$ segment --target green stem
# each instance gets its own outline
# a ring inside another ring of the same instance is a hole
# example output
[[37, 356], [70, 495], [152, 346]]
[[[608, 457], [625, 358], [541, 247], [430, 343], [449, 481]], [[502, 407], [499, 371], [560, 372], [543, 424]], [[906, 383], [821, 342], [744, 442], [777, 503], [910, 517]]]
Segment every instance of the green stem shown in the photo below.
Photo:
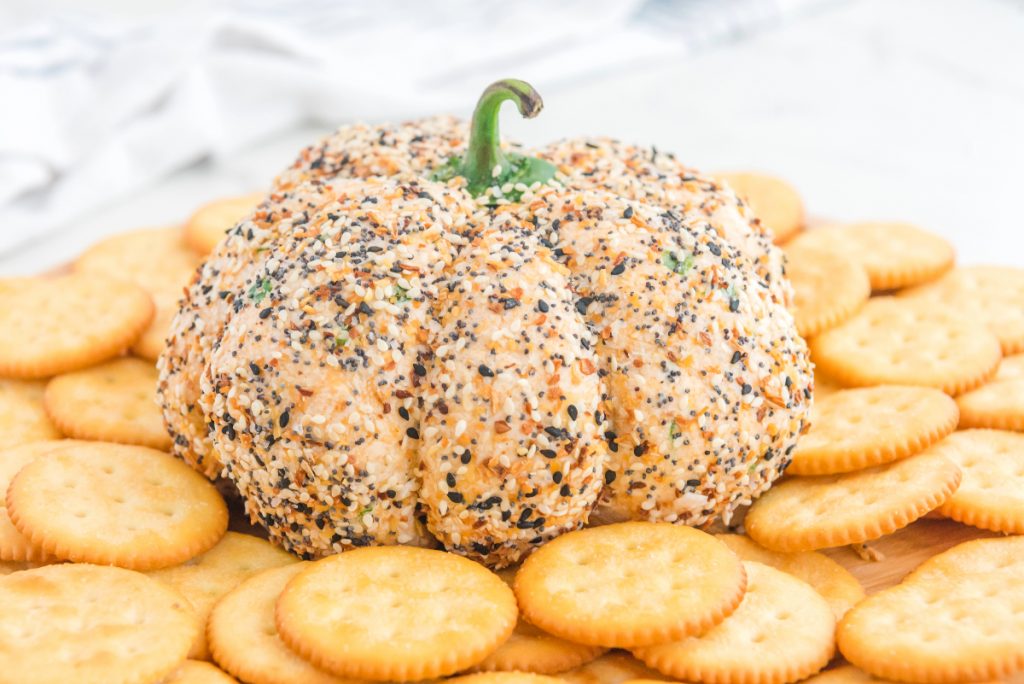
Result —
[[[533, 118], [543, 109], [543, 102], [536, 90], [526, 82], [514, 79], [505, 79], [489, 85], [479, 99], [472, 118], [470, 138], [466, 154], [462, 158], [454, 157], [431, 174], [432, 179], [443, 181], [459, 176], [466, 178], [468, 192], [474, 196], [482, 195], [490, 188], [499, 188], [507, 183], [531, 185], [536, 182], [546, 183], [555, 176], [555, 167], [547, 161], [514, 153], [506, 153], [501, 148], [498, 122], [501, 105], [508, 100], [513, 100], [523, 118]], [[503, 196], [512, 200], [517, 200], [522, 193], [514, 190], [510, 193], [491, 192], [498, 197]]]

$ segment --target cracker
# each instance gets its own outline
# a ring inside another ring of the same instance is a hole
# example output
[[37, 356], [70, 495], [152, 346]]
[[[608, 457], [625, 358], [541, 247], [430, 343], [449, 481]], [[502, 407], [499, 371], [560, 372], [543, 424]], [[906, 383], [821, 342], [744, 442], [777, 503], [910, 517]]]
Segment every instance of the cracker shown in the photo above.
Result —
[[275, 621], [275, 604], [286, 585], [308, 564], [296, 563], [264, 571], [244, 581], [220, 600], [213, 608], [207, 624], [209, 647], [215, 661], [224, 669], [248, 684], [345, 684], [351, 680], [338, 678], [316, 668], [285, 645], [278, 636]]
[[224, 500], [208, 480], [168, 454], [143, 447], [94, 442], [82, 443], [38, 456], [22, 468], [8, 487], [6, 501], [9, 515], [16, 528], [35, 546], [61, 559], [122, 566], [143, 571], [178, 564], [211, 548], [226, 532], [228, 516]]
[[0, 576], [3, 576], [26, 570], [32, 569], [46, 565], [38, 563], [23, 561], [0, 561]]
[[74, 263], [74, 271], [103, 275], [132, 281], [146, 290], [152, 297], [155, 307], [155, 314], [150, 324], [131, 348], [133, 352], [149, 360], [156, 360], [163, 348], [169, 327], [177, 308], [177, 304], [200, 262], [200, 258], [184, 244], [181, 229], [176, 227], [137, 230], [111, 236], [97, 243], [85, 251]]
[[681, 641], [634, 650], [634, 654], [650, 666], [679, 680], [730, 683], [757, 682], [761, 684], [786, 684], [800, 680], [821, 670], [834, 654], [835, 617], [827, 602], [807, 584], [786, 573], [760, 563], [748, 561], [744, 563], [748, 579], [747, 592], [735, 612], [708, 632]]
[[985, 324], [1000, 341], [1005, 355], [1024, 352], [1024, 269], [1012, 267], [987, 265], [956, 268], [934, 282], [898, 293], [902, 297], [921, 298], [951, 306]]
[[863, 222], [846, 225], [826, 227], [808, 231], [794, 239], [787, 248], [810, 248], [829, 251], [860, 264], [866, 269], [873, 291], [884, 291], [907, 287], [931, 281], [952, 268], [955, 257], [954, 248], [945, 239], [909, 224], [896, 222]]
[[119, 568], [62, 563], [0, 577], [0, 639], [0, 684], [149, 684], [160, 680], [180, 666], [200, 626], [183, 596], [140, 574]]
[[199, 255], [209, 254], [220, 242], [228, 231], [253, 211], [266, 196], [262, 193], [251, 193], [249, 194], [219, 199], [208, 203], [199, 208], [187, 221], [184, 227], [184, 242]]
[[734, 534], [715, 535], [744, 561], [753, 561], [768, 565], [787, 573], [807, 583], [824, 598], [832, 610], [837, 621], [853, 606], [865, 598], [865, 591], [857, 579], [843, 566], [821, 553], [810, 552], [783, 553], [765, 549], [746, 536]]
[[[356, 549], [312, 563], [289, 583], [276, 604], [276, 624], [282, 640], [297, 653], [319, 667], [341, 677], [411, 680], [448, 675], [476, 664], [508, 638], [513, 631], [517, 615], [515, 596], [499, 577], [471, 560], [450, 553], [414, 547], [384, 546]], [[403, 645], [400, 651], [393, 648], [395, 642]]]
[[943, 683], [1003, 678], [1024, 668], [1024, 536], [969, 541], [928, 560], [896, 586], [876, 593], [850, 610], [840, 623], [837, 633], [838, 646], [845, 658], [859, 668], [875, 676], [894, 680]]
[[546, 632], [577, 643], [614, 647], [635, 647], [667, 642], [705, 631], [726, 618], [740, 602], [746, 582], [741, 562], [723, 543], [708, 534], [692, 528], [664, 523], [626, 522], [570, 532], [537, 549], [523, 564], [515, 578], [515, 590], [523, 617]]
[[962, 476], [956, 465], [941, 455], [927, 451], [896, 462], [850, 473], [786, 479], [780, 482], [754, 502], [745, 519], [747, 534], [761, 545], [773, 550], [793, 552], [847, 545], [872, 540], [904, 527], [941, 504], [956, 490]]
[[156, 400], [157, 371], [153, 363], [134, 358], [126, 357], [113, 360], [100, 365], [58, 376], [48, 383], [45, 394], [46, 410], [55, 424], [68, 436], [79, 439], [133, 444], [165, 450], [171, 448], [171, 440], [164, 426], [161, 412]]
[[960, 428], [988, 428], [1008, 430], [1024, 431], [1024, 353], [1002, 358], [996, 374], [992, 380], [978, 388], [957, 397], [957, 401], [960, 411]]
[[982, 384], [995, 374], [1002, 353], [996, 337], [957, 312], [925, 300], [880, 297], [871, 299], [853, 318], [811, 340], [812, 359], [829, 375], [845, 386], [868, 386], [882, 384], [915, 385], [934, 387], [952, 395], [963, 393]]
[[31, 442], [60, 439], [61, 434], [47, 416], [43, 403], [44, 383], [37, 381], [28, 381], [0, 378], [0, 431], [3, 435], [5, 448]]
[[793, 314], [800, 336], [811, 337], [848, 319], [860, 309], [870, 296], [871, 288], [867, 273], [860, 264], [830, 251], [794, 246], [785, 251], [787, 259], [786, 274], [792, 284], [794, 292]]
[[194, 660], [186, 660], [167, 678], [160, 684], [238, 684], [237, 680], [210, 663]]
[[445, 681], [460, 684], [564, 684], [564, 680], [556, 677], [536, 673], [521, 671], [505, 671], [501, 672], [485, 672], [459, 676]]
[[[481, 662], [473, 667], [473, 671], [521, 671], [545, 674], [561, 672], [579, 666], [600, 656], [606, 649], [600, 647], [574, 643], [546, 633], [520, 618], [511, 636], [501, 645]], [[513, 585], [516, 569], [504, 569], [496, 573], [509, 585]]]
[[958, 465], [963, 475], [960, 487], [937, 511], [941, 514], [962, 523], [993, 531], [1018, 534], [1024, 533], [1024, 434], [986, 429], [972, 429], [954, 433], [933, 447], [931, 451], [940, 454]]
[[[204, 624], [217, 601], [247, 578], [268, 569], [295, 563], [298, 559], [261, 538], [229, 531], [208, 551], [179, 565], [149, 572], [149, 576], [172, 586], [188, 599]], [[205, 633], [199, 637], [190, 654], [192, 658], [208, 659], [209, 655]]]
[[820, 399], [839, 391], [844, 388], [833, 379], [823, 373], [817, 366], [814, 371], [814, 395], [815, 399]]
[[[10, 519], [4, 501], [0, 498], [0, 561], [29, 562], [49, 561], [54, 559], [18, 531]], [[10, 483], [22, 468], [39, 456], [64, 447], [71, 442], [53, 441], [35, 442], [0, 451], [0, 496], [5, 495]]]
[[650, 668], [631, 654], [618, 650], [609, 652], [595, 660], [571, 670], [557, 674], [560, 678], [572, 684], [621, 684], [628, 681], [667, 681], [668, 677]]
[[71, 274], [47, 278], [25, 278], [0, 282], [0, 375], [26, 379], [41, 378], [85, 367], [118, 355], [136, 340], [153, 317], [153, 303], [145, 290], [131, 283], [92, 274]]
[[918, 453], [948, 435], [956, 428], [959, 414], [956, 402], [940, 390], [923, 387], [883, 385], [867, 388], [843, 390], [816, 401], [811, 412], [811, 429], [798, 443], [787, 472], [796, 475], [814, 475], [847, 472], [886, 463]]
[[805, 225], [805, 214], [802, 199], [794, 187], [782, 179], [762, 173], [750, 172], [723, 172], [714, 174], [716, 178], [727, 182], [740, 197], [744, 198], [760, 221], [771, 231], [776, 243], [784, 242], [800, 231]]

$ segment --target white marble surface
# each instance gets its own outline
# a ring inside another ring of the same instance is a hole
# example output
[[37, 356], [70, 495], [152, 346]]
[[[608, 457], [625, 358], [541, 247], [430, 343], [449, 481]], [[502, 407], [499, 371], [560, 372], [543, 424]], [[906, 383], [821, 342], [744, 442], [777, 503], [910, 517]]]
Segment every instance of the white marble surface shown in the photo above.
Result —
[[[1024, 267], [1024, 222], [1016, 205], [1024, 187], [1024, 3], [1019, 0], [858, 0], [835, 3], [744, 39], [712, 48], [695, 57], [671, 63], [641, 65], [545, 94], [546, 109], [540, 119], [520, 123], [510, 111], [504, 128], [509, 135], [531, 143], [583, 133], [615, 136], [676, 151], [688, 162], [706, 169], [747, 168], [768, 170], [788, 178], [800, 188], [813, 215], [843, 219], [890, 218], [912, 221], [952, 239], [964, 263], [1005, 263]], [[188, 169], [0, 260], [0, 275], [29, 273], [62, 264], [100, 236], [127, 229], [182, 221], [196, 205], [215, 197], [262, 187], [305, 144], [325, 131], [311, 127], [289, 132], [235, 157], [210, 161]]]

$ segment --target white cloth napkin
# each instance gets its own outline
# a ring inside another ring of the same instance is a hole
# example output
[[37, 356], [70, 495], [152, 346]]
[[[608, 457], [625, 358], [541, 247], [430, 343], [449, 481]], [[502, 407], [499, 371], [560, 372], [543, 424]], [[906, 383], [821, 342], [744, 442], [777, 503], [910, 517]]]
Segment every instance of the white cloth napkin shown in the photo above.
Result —
[[622, 66], [677, 54], [781, 14], [788, 6], [808, 0], [560, 0], [450, 0], [446, 2], [309, 0], [231, 0], [206, 9], [187, 9], [133, 22], [89, 15], [53, 15], [0, 37], [0, 202], [0, 254], [201, 158], [228, 154], [298, 124], [311, 121], [333, 124], [360, 119], [395, 119], [454, 109], [473, 99], [484, 85], [502, 75], [525, 78], [544, 90]]

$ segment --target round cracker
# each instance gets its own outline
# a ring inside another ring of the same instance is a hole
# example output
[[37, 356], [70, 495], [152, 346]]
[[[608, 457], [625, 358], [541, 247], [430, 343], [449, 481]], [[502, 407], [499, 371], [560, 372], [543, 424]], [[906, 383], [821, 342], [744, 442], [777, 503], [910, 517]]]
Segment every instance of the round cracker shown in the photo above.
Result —
[[613, 647], [638, 647], [675, 640], [704, 631], [724, 620], [740, 603], [746, 582], [741, 562], [722, 542], [699, 530], [667, 523], [626, 522], [569, 532], [539, 548], [524, 562], [515, 579], [515, 592], [524, 618], [546, 632], [577, 643]]
[[316, 668], [285, 645], [278, 636], [275, 620], [275, 604], [284, 588], [309, 563], [296, 563], [264, 571], [244, 581], [216, 603], [208, 619], [207, 632], [209, 647], [215, 661], [224, 669], [248, 684], [346, 684], [352, 680], [338, 678]]
[[988, 428], [1020, 431], [1024, 431], [1024, 353], [1002, 358], [996, 374], [992, 380], [978, 388], [957, 397], [960, 414], [959, 427], [964, 428]]
[[76, 273], [48, 278], [23, 278], [0, 282], [0, 375], [21, 378], [41, 378], [86, 367], [118, 355], [136, 340], [152, 319], [155, 307], [146, 291], [132, 283], [93, 274]]
[[935, 282], [898, 293], [902, 297], [921, 298], [951, 306], [985, 325], [1000, 341], [1004, 354], [1015, 354], [1024, 351], [1024, 269], [1006, 266], [987, 266], [957, 267]]
[[858, 262], [829, 251], [797, 246], [785, 250], [787, 259], [786, 274], [793, 287], [794, 293], [793, 313], [798, 332], [804, 337], [811, 337], [848, 319], [857, 312], [870, 297], [871, 287], [866, 271]]
[[1024, 536], [969, 541], [927, 560], [897, 586], [876, 593], [850, 610], [840, 623], [837, 633], [838, 646], [844, 657], [859, 668], [877, 677], [901, 681], [948, 683], [1004, 678], [1024, 667]]
[[212, 201], [200, 207], [187, 221], [184, 227], [184, 241], [193, 250], [201, 255], [207, 255], [218, 245], [228, 231], [253, 211], [266, 196], [262, 193], [251, 193], [245, 195], [235, 196]]
[[[593, 660], [607, 650], [601, 647], [574, 643], [546, 633], [520, 618], [511, 636], [481, 662], [472, 668], [473, 671], [523, 671], [544, 674], [556, 673], [571, 669]], [[496, 573], [510, 586], [513, 585], [516, 569], [507, 568]]]
[[47, 416], [43, 403], [45, 383], [37, 381], [28, 381], [0, 378], [0, 432], [4, 437], [4, 446], [11, 447], [30, 442], [60, 439], [61, 434]]
[[167, 678], [160, 684], [238, 684], [237, 680], [210, 663], [194, 660], [186, 660]]
[[[0, 499], [0, 560], [19, 562], [46, 562], [54, 559], [19, 532], [10, 519], [5, 503]], [[10, 449], [0, 451], [0, 492], [5, 494], [11, 482], [23, 467], [39, 456], [64, 447], [74, 442], [57, 440], [57, 441], [34, 442]]]
[[715, 535], [744, 561], [755, 561], [778, 569], [806, 582], [826, 600], [833, 612], [837, 621], [853, 606], [865, 598], [865, 592], [859, 581], [844, 567], [824, 554], [811, 551], [807, 552], [786, 553], [768, 550], [744, 535], [732, 534]]
[[0, 684], [148, 684], [159, 681], [174, 670], [183, 660], [200, 626], [187, 601], [173, 590], [134, 572], [118, 568], [62, 563], [0, 577], [0, 661]]
[[6, 501], [12, 523], [30, 542], [44, 552], [65, 560], [115, 565], [142, 571], [178, 564], [210, 549], [225, 533], [229, 517], [224, 500], [209, 481], [167, 453], [141, 447], [98, 442], [80, 443], [38, 456], [22, 468], [8, 487]]
[[886, 463], [918, 453], [952, 432], [957, 426], [959, 414], [956, 402], [939, 390], [924, 387], [881, 385], [874, 387], [844, 390], [828, 395], [815, 403], [811, 412], [811, 429], [798, 443], [787, 472], [794, 475], [815, 475], [848, 472]]
[[931, 281], [953, 267], [955, 252], [951, 244], [943, 238], [907, 223], [874, 221], [820, 228], [808, 231], [797, 237], [787, 246], [791, 249], [805, 248], [829, 251], [861, 264], [867, 272], [873, 291], [885, 291], [907, 287]]
[[156, 388], [158, 373], [153, 363], [134, 358], [125, 357], [86, 369], [58, 376], [48, 383], [45, 394], [46, 410], [55, 424], [67, 435], [76, 439], [105, 441], [132, 444], [166, 450], [171, 447], [171, 440], [164, 426], [162, 414], [156, 402]]
[[764, 226], [770, 230], [776, 243], [784, 242], [803, 229], [805, 222], [805, 213], [802, 199], [794, 187], [782, 179], [766, 174], [754, 172], [723, 172], [714, 174], [716, 178], [727, 182], [737, 194], [746, 201]]
[[1017, 534], [1024, 533], [1024, 435], [1012, 432], [983, 429], [972, 429], [954, 433], [933, 447], [931, 451], [940, 454], [958, 465], [963, 475], [959, 489], [937, 510], [940, 514], [962, 523], [993, 531]]
[[623, 682], [636, 680], [645, 681], [668, 681], [668, 677], [650, 668], [630, 653], [623, 651], [613, 650], [590, 662], [568, 671], [559, 673], [558, 677], [572, 684], [622, 684]]
[[471, 560], [450, 553], [414, 547], [384, 546], [360, 548], [310, 564], [289, 583], [276, 604], [276, 624], [282, 639], [290, 648], [322, 669], [342, 677], [409, 680], [449, 675], [476, 664], [510, 636], [517, 618], [515, 595], [499, 577]]
[[786, 479], [776, 485], [754, 502], [744, 521], [749, 537], [768, 549], [787, 552], [806, 551], [870, 541], [904, 527], [943, 503], [958, 486], [962, 475], [956, 465], [941, 455], [927, 451], [896, 462], [850, 473]]
[[111, 236], [91, 246], [73, 263], [76, 272], [93, 273], [132, 281], [146, 290], [152, 297], [155, 307], [155, 314], [150, 324], [131, 348], [134, 353], [149, 360], [156, 360], [163, 349], [171, 321], [177, 310], [177, 304], [201, 260], [184, 242], [180, 227], [168, 227], [137, 230]]
[[[217, 601], [246, 579], [265, 570], [295, 563], [298, 559], [263, 539], [249, 535], [228, 531], [212, 549], [179, 565], [152, 571], [148, 575], [173, 587], [188, 599], [204, 624]], [[208, 659], [209, 653], [205, 632], [199, 636], [190, 654], [191, 658]]]
[[812, 359], [830, 376], [848, 387], [888, 384], [930, 386], [954, 396], [978, 387], [995, 374], [1001, 356], [999, 342], [992, 334], [952, 310], [924, 300], [879, 297], [869, 300], [859, 313], [842, 325], [826, 331], [811, 341]]
[[757, 682], [761, 684], [784, 684], [797, 681], [820, 671], [829, 661], [834, 653], [835, 620], [831, 607], [808, 584], [786, 573], [760, 563], [748, 561], [743, 563], [748, 579], [747, 593], [734, 613], [706, 633], [680, 641], [634, 650], [634, 654], [650, 666], [679, 680], [709, 682]]

